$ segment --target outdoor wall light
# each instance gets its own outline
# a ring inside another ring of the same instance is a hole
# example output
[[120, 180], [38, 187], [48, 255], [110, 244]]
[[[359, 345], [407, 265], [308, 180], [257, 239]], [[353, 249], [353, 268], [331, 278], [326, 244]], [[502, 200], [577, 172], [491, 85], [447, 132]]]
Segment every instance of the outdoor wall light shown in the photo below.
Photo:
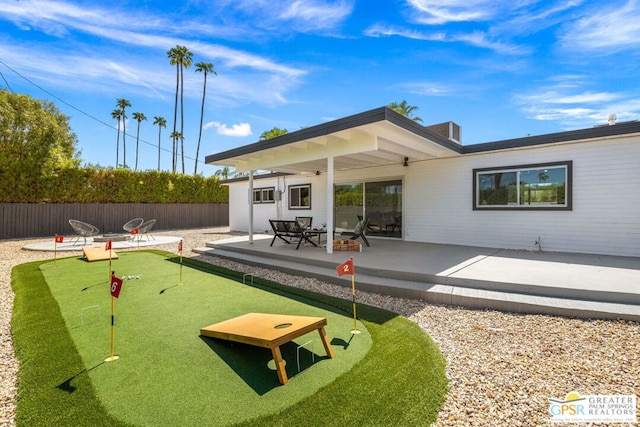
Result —
[[408, 157], [404, 157], [404, 159], [403, 166], [406, 167], [408, 166], [408, 162], [409, 158]]

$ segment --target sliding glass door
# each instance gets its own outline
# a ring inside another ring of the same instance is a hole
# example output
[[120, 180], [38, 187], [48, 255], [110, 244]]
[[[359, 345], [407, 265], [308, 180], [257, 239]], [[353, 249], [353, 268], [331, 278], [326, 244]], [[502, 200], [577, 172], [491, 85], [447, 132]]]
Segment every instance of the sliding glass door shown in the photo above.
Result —
[[389, 180], [374, 182], [341, 184], [335, 186], [335, 224], [337, 232], [352, 232], [360, 218], [366, 217], [370, 221], [367, 230], [367, 235], [401, 238], [402, 234], [402, 180]]

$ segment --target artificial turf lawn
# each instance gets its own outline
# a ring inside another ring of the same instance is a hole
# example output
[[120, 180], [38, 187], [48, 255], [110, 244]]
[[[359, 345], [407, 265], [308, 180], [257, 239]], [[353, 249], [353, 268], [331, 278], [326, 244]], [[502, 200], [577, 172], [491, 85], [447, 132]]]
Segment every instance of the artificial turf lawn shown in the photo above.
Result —
[[[237, 422], [249, 425], [307, 424], [340, 425], [349, 422], [364, 425], [428, 424], [434, 420], [447, 392], [443, 360], [433, 343], [415, 324], [385, 311], [364, 306], [358, 307], [363, 334], [351, 336], [350, 302], [311, 293], [256, 279], [256, 286], [238, 284], [239, 274], [188, 260], [183, 270], [184, 285], [180, 287], [177, 261], [153, 252], [128, 252], [111, 264], [117, 275], [133, 275], [141, 278], [125, 281], [120, 297], [116, 302], [116, 351], [119, 361], [101, 363], [109, 353], [109, 323], [110, 299], [107, 286], [108, 262], [87, 263], [77, 258], [58, 260], [56, 269], [49, 263], [30, 263], [15, 268], [13, 282], [16, 299], [12, 324], [16, 351], [21, 364], [19, 380], [18, 425], [229, 425]], [[300, 355], [302, 372], [298, 374], [294, 345], [282, 346], [291, 382], [281, 387], [273, 370], [269, 370], [270, 350], [198, 337], [200, 327], [251, 311], [318, 316], [328, 317], [327, 332], [336, 352], [336, 359], [327, 359], [316, 332], [297, 339], [298, 344], [314, 339], [315, 362], [311, 363], [311, 354], [303, 348]], [[232, 279], [212, 273], [217, 270]]]

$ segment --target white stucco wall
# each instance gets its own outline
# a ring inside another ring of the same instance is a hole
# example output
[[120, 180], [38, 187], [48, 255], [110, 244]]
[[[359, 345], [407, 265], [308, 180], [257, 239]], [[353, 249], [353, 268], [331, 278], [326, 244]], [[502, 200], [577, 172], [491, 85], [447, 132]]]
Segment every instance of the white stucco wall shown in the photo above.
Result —
[[[313, 216], [313, 226], [319, 226], [326, 221], [326, 175], [309, 175], [307, 176], [287, 176], [275, 178], [262, 179], [254, 175], [254, 188], [275, 187], [276, 191], [281, 191], [281, 200], [273, 203], [254, 204], [254, 232], [272, 231], [268, 219], [293, 219], [297, 216]], [[229, 184], [229, 205], [230, 209], [229, 226], [231, 231], [249, 231], [249, 191], [248, 182]], [[311, 184], [311, 209], [289, 209], [287, 189], [290, 185]]]
[[[493, 152], [420, 162], [413, 162], [407, 167], [397, 166], [356, 170], [335, 175], [335, 183], [392, 179], [404, 179], [403, 233], [405, 240], [488, 247], [531, 250], [537, 249], [535, 241], [540, 239], [544, 251], [591, 253], [631, 256], [640, 256], [640, 137], [616, 137], [580, 143], [568, 143]], [[573, 161], [573, 211], [487, 211], [473, 210], [473, 169], [511, 166], [561, 161]], [[266, 205], [254, 205], [254, 232], [270, 229], [268, 218], [292, 219], [297, 215], [314, 217], [314, 225], [318, 225], [326, 219], [326, 175], [311, 175], [264, 180], [254, 179], [254, 187], [274, 186], [283, 191], [282, 202]], [[248, 182], [230, 184], [230, 230], [248, 231]], [[312, 210], [289, 211], [286, 190], [288, 185], [312, 183]]]
[[[405, 240], [517, 249], [536, 250], [535, 242], [540, 237], [543, 251], [592, 253], [640, 256], [640, 139], [615, 138], [584, 143], [576, 143], [462, 156], [461, 158], [425, 162], [419, 167], [411, 167], [405, 183]], [[473, 211], [473, 168], [495, 167], [573, 160], [573, 211]]]

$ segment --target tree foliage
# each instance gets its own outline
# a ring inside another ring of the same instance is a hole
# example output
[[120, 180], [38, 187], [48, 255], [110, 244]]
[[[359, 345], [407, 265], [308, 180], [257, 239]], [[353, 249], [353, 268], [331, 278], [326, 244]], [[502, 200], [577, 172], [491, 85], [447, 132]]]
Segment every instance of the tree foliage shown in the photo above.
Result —
[[422, 119], [419, 117], [414, 115], [414, 112], [420, 109], [416, 106], [412, 106], [408, 105], [406, 100], [404, 100], [399, 103], [395, 102], [390, 103], [387, 107], [404, 116], [409, 118], [417, 122], [422, 122]]
[[266, 131], [265, 131], [261, 134], [259, 139], [262, 140], [266, 140], [280, 136], [284, 135], [288, 133], [288, 129], [281, 129], [277, 127], [275, 127], [270, 130]]
[[[35, 99], [27, 95], [9, 93], [7, 90], [0, 90], [0, 176], [33, 183], [41, 178], [52, 178], [56, 176], [63, 170], [77, 167], [80, 161], [76, 149], [77, 137], [72, 131], [68, 121], [68, 117], [61, 113], [53, 103]], [[2, 185], [5, 191], [7, 185]]]
[[33, 179], [28, 182], [24, 181], [13, 175], [4, 174], [0, 175], [0, 184], [5, 190], [0, 193], [0, 202], [41, 203], [207, 203], [228, 203], [228, 187], [220, 185], [219, 177], [206, 178], [199, 175], [195, 176], [179, 175], [168, 172], [147, 171], [143, 172], [120, 168], [116, 169], [89, 166], [82, 168], [67, 168], [59, 171], [56, 179], [46, 178]]

